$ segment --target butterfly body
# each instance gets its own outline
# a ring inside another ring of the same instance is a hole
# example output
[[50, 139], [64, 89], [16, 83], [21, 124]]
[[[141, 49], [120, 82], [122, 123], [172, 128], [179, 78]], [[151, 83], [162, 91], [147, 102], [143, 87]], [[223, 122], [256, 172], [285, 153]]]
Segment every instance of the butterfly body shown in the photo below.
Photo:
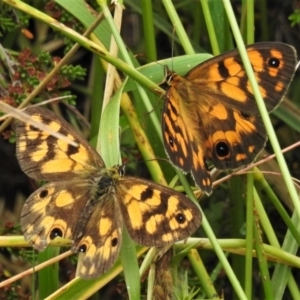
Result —
[[122, 231], [125, 224], [132, 239], [139, 244], [146, 246], [165, 246], [186, 238], [198, 228], [201, 222], [201, 214], [198, 207], [184, 195], [168, 188], [137, 177], [124, 176], [124, 172], [122, 166], [107, 168], [99, 154], [65, 121], [51, 112], [42, 108], [30, 107], [25, 110], [34, 120], [46, 124], [78, 145], [74, 146], [26, 123], [17, 123], [17, 157], [23, 171], [32, 178], [50, 181], [38, 189], [27, 199], [22, 209], [20, 223], [25, 239], [41, 252], [54, 238], [61, 237], [73, 240], [71, 251], [84, 253], [79, 276], [86, 279], [98, 277], [109, 269], [114, 263], [118, 256], [122, 241]]
[[[258, 110], [251, 86], [245, 71], [238, 50], [233, 50], [203, 62], [192, 69], [183, 77], [166, 69], [166, 81], [168, 85], [166, 93], [162, 119], [162, 126], [165, 149], [171, 161], [185, 172], [191, 172], [196, 183], [204, 193], [210, 194], [212, 189], [212, 183], [207, 165], [208, 161], [212, 162], [216, 168], [223, 170], [240, 168], [251, 163], [264, 147], [267, 140], [266, 131]], [[276, 108], [282, 99], [294, 75], [296, 63], [296, 53], [293, 47], [285, 44], [268, 42], [254, 44], [247, 47], [247, 52], [262, 96], [269, 112]]]

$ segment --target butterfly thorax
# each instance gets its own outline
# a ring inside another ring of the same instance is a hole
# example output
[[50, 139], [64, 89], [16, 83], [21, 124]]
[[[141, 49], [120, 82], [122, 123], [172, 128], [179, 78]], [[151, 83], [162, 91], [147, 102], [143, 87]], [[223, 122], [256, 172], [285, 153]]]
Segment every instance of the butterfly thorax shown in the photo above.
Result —
[[99, 200], [104, 196], [108, 194], [115, 193], [115, 186], [120, 176], [122, 176], [121, 172], [117, 166], [115, 168], [115, 166], [111, 168], [101, 168], [99, 171], [98, 169], [95, 175], [90, 179], [91, 191], [92, 198]]
[[95, 185], [96, 183], [95, 190], [95, 195], [97, 198], [101, 198], [103, 195], [107, 194], [112, 187], [113, 183], [113, 180], [111, 176], [107, 173], [95, 179]]

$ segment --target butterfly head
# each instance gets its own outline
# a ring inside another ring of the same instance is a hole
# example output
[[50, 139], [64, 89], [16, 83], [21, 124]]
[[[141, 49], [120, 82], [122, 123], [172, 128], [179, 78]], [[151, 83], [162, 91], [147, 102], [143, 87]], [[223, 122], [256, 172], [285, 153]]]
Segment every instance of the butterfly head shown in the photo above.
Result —
[[172, 72], [166, 64], [164, 67], [164, 75], [165, 77], [164, 82], [169, 86], [170, 86], [172, 81], [173, 81], [175, 75], [176, 75], [178, 74], [173, 71]]
[[118, 171], [118, 172], [121, 177], [124, 176], [125, 176], [125, 170], [126, 166], [123, 164], [124, 165], [115, 166], [115, 167]]

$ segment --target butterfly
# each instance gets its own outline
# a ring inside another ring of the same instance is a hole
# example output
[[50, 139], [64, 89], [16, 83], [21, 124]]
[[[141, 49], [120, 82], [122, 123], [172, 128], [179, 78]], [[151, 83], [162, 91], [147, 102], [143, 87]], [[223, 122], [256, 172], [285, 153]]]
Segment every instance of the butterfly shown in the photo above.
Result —
[[38, 250], [42, 252], [54, 238], [61, 237], [73, 240], [71, 251], [83, 253], [82, 265], [79, 270], [79, 277], [86, 279], [96, 278], [111, 268], [118, 256], [122, 241], [122, 230], [125, 225], [132, 240], [141, 245], [159, 247], [172, 244], [177, 241], [185, 239], [195, 232], [201, 222], [201, 213], [197, 205], [184, 195], [169, 188], [137, 177], [124, 176], [124, 166], [117, 166], [107, 169], [99, 154], [63, 119], [48, 110], [36, 107], [29, 107], [24, 111], [36, 121], [48, 125], [51, 129], [64, 135], [70, 140], [76, 143], [77, 147], [57, 138], [42, 130], [27, 123], [18, 122], [16, 130], [17, 141], [16, 148], [17, 157], [22, 170], [31, 178], [49, 181], [33, 193], [26, 201], [21, 212], [20, 223], [24, 238]]
[[[166, 79], [167, 87], [162, 117], [162, 130], [165, 149], [172, 163], [185, 172], [191, 172], [195, 182], [203, 192], [210, 194], [212, 190], [212, 181], [209, 171], [208, 162], [212, 162], [215, 167], [221, 170], [238, 169], [253, 162], [257, 156], [265, 146], [267, 139], [266, 131], [258, 110], [251, 86], [246, 74], [239, 52], [236, 49], [210, 59], [198, 65], [192, 69], [183, 77], [171, 71], [166, 66]], [[277, 42], [263, 42], [247, 46], [247, 52], [257, 81], [268, 111], [270, 112], [276, 108], [282, 100], [295, 73], [297, 60], [295, 49], [289, 45]]]

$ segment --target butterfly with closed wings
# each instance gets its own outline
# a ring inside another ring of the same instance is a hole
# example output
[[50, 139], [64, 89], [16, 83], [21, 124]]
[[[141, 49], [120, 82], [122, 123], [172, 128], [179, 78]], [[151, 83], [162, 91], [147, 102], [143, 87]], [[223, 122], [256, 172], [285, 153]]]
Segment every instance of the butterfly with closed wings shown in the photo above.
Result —
[[[172, 163], [185, 172], [191, 172], [195, 182], [203, 192], [210, 194], [212, 190], [212, 181], [207, 163], [212, 162], [215, 167], [220, 170], [237, 169], [252, 163], [264, 147], [267, 140], [266, 130], [258, 110], [251, 86], [246, 73], [238, 50], [233, 50], [212, 58], [198, 65], [192, 69], [183, 77], [166, 68], [166, 82], [168, 86], [166, 91], [164, 107], [162, 117], [162, 127], [165, 149]], [[292, 46], [277, 42], [264, 42], [247, 46], [246, 50], [267, 109], [270, 112], [276, 108], [282, 100], [295, 73], [297, 61], [296, 52]]]

